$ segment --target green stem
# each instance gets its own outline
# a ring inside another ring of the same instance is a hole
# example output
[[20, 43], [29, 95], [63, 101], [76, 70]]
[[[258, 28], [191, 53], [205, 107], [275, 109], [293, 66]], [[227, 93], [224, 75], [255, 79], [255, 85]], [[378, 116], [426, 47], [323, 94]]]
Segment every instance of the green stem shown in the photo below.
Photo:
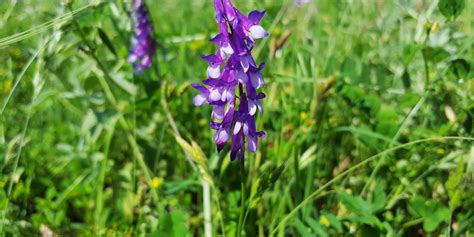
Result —
[[451, 232], [452, 232], [451, 228], [452, 226], [453, 214], [451, 214], [450, 217], [448, 224], [447, 232], [446, 235], [447, 237], [451, 237]]
[[404, 224], [403, 223], [403, 228], [405, 228], [405, 229], [409, 227], [417, 225], [423, 222], [424, 218], [418, 218], [420, 219], [416, 219], [408, 222]]
[[239, 218], [237, 231], [236, 236], [239, 237], [241, 236], [243, 228], [245, 211], [245, 168], [244, 159], [240, 160], [242, 161], [239, 161], [240, 170], [241, 188], [241, 200], [240, 213]]
[[428, 89], [428, 87], [430, 80], [430, 71], [427, 57], [425, 51], [427, 47], [431, 31], [431, 27], [430, 29], [428, 29], [426, 33], [426, 37], [423, 43], [423, 49], [422, 53], [424, 66], [425, 72], [425, 87], [424, 89], [425, 93]]
[[425, 91], [427, 91], [430, 79], [430, 73], [429, 69], [428, 60], [427, 60], [425, 52], [421, 53], [423, 54], [424, 67], [425, 71]]
[[[423, 95], [404, 120], [401, 124], [395, 135], [393, 136], [388, 145], [386, 149], [392, 148], [398, 141], [402, 131], [409, 125], [409, 123], [419, 110], [424, 103], [425, 99], [425, 95]], [[376, 175], [384, 162], [386, 158], [387, 154], [384, 154], [378, 161], [375, 167], [364, 186], [360, 194], [361, 196], [364, 195], [369, 186], [375, 178]]]
[[[107, 164], [110, 150], [110, 146], [113, 136], [115, 127], [115, 123], [113, 125], [106, 135], [106, 141], [104, 147], [104, 157], [101, 164], [100, 170], [99, 183], [99, 187], [96, 199], [95, 221], [96, 225], [99, 225], [101, 228], [103, 223], [102, 223], [100, 219], [100, 215], [102, 211], [104, 205], [103, 200], [103, 192], [107, 168]], [[98, 233], [100, 233], [101, 229], [97, 229]]]

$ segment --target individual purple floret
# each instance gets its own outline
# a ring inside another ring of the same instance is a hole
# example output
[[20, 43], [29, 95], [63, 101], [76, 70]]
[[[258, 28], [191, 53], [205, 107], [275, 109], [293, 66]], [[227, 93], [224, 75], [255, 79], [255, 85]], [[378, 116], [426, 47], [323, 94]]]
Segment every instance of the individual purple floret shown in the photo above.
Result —
[[231, 139], [231, 160], [244, 159], [246, 143], [250, 152], [256, 152], [258, 147], [258, 139], [265, 137], [265, 133], [256, 130], [255, 119], [257, 112], [263, 113], [261, 100], [265, 98], [265, 94], [259, 93], [258, 89], [265, 87], [265, 83], [261, 71], [266, 64], [257, 65], [251, 53], [255, 40], [269, 36], [260, 23], [266, 12], [252, 11], [247, 17], [233, 6], [231, 0], [215, 0], [216, 20], [220, 27], [220, 33], [210, 40], [218, 46], [216, 54], [201, 57], [209, 63], [207, 74], [208, 79], [203, 81], [204, 85], [194, 84], [193, 87], [201, 92], [193, 101], [196, 106], [208, 104], [213, 107], [210, 126], [216, 131], [214, 139], [220, 152]]
[[303, 5], [307, 4], [311, 1], [309, 0], [295, 0], [295, 5], [299, 7]]
[[132, 48], [128, 60], [134, 67], [137, 73], [141, 73], [145, 69], [151, 66], [153, 57], [155, 52], [155, 43], [152, 35], [153, 33], [153, 28], [149, 18], [149, 14], [145, 4], [140, 0], [135, 0], [134, 2], [132, 15], [134, 23], [134, 36], [132, 42]]

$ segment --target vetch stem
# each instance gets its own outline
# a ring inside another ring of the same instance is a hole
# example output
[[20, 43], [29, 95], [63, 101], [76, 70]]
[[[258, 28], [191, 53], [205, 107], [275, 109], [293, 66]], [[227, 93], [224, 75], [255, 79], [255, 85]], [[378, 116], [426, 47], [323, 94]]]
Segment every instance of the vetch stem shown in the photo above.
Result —
[[204, 219], [204, 223], [205, 237], [212, 237], [212, 226], [211, 211], [210, 188], [209, 184], [207, 180], [203, 178], [202, 181], [203, 195], [203, 199]]
[[243, 159], [239, 161], [238, 160], [240, 169], [241, 189], [241, 202], [239, 218], [237, 231], [236, 236], [239, 237], [240, 237], [243, 230], [243, 223], [245, 212], [245, 166], [244, 159]]

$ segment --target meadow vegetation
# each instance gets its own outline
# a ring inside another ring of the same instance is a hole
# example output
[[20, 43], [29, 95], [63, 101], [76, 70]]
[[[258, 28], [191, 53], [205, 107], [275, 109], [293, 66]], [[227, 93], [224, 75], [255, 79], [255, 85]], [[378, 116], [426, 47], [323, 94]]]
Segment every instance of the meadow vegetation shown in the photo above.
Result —
[[214, 53], [217, 47], [207, 41], [218, 32], [212, 0], [173, 0], [147, 1], [158, 46], [152, 67], [137, 75], [127, 61], [132, 33], [129, 1], [116, 0], [102, 1], [69, 0], [59, 1], [30, 0], [26, 1], [1, 0], [0, 8], [0, 236], [177, 236], [234, 236], [238, 231], [238, 221], [242, 203], [240, 182], [243, 174], [245, 188], [243, 236], [470, 236], [474, 234], [474, 72], [474, 2], [469, 0], [315, 0], [296, 5], [294, 0], [233, 0], [245, 14], [255, 9], [268, 11], [262, 23], [271, 36], [256, 43], [253, 54], [257, 61], [268, 63], [263, 73], [267, 84], [263, 115], [257, 115], [257, 128], [267, 131], [257, 153], [246, 153], [244, 174], [240, 172], [238, 160], [231, 163], [227, 148], [218, 154], [209, 125], [210, 107], [195, 107], [192, 102], [197, 92], [190, 85], [205, 79], [207, 64], [199, 55]]

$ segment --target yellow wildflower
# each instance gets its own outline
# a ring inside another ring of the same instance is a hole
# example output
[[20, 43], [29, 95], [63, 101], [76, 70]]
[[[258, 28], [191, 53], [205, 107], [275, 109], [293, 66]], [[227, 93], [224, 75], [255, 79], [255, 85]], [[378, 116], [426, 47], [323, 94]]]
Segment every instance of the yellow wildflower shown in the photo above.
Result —
[[160, 187], [162, 185], [163, 181], [161, 178], [154, 177], [151, 181], [150, 185], [152, 189], [156, 189]]
[[328, 227], [330, 226], [330, 223], [328, 218], [324, 215], [323, 214], [320, 218], [320, 223], [325, 226]]
[[300, 115], [301, 120], [307, 120], [308, 116], [309, 115], [305, 112], [301, 112]]
[[441, 148], [440, 148], [436, 150], [436, 153], [439, 155], [444, 155], [445, 154], [445, 150]]

